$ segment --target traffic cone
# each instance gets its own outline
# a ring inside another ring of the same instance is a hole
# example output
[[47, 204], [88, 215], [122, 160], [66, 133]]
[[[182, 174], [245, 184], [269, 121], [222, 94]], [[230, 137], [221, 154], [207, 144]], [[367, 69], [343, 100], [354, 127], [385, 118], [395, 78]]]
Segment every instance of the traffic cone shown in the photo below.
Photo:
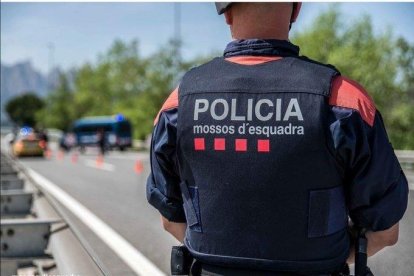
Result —
[[47, 159], [51, 159], [52, 157], [52, 153], [50, 149], [48, 149], [45, 151], [45, 155]]
[[78, 155], [76, 152], [72, 154], [71, 159], [72, 163], [77, 163], [78, 159]]
[[60, 161], [62, 161], [64, 157], [64, 152], [61, 150], [59, 150], [57, 154], [57, 159]]
[[96, 167], [100, 168], [102, 167], [104, 162], [104, 158], [103, 155], [99, 154], [96, 159]]
[[142, 173], [144, 168], [143, 165], [142, 161], [141, 160], [137, 160], [135, 163], [134, 169], [135, 173], [140, 174]]

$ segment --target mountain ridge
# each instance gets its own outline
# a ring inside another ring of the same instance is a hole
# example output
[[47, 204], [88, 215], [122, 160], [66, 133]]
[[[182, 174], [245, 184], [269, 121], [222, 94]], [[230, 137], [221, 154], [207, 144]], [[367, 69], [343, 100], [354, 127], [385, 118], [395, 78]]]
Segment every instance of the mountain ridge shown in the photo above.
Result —
[[26, 60], [10, 65], [8, 65], [1, 62], [1, 123], [10, 121], [5, 111], [5, 104], [12, 98], [31, 92], [42, 98], [46, 97], [49, 91], [51, 91], [58, 85], [58, 77], [62, 72], [58, 67], [54, 68], [47, 76], [43, 74], [33, 66], [30, 60]]

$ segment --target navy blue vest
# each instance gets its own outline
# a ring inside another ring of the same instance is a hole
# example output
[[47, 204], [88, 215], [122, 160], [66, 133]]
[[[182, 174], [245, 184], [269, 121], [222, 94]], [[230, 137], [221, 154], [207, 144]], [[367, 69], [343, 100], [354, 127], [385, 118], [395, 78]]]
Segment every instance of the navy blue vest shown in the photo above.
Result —
[[179, 168], [182, 180], [181, 188], [188, 227], [184, 243], [198, 260], [215, 265], [282, 271], [309, 272], [330, 272], [343, 266], [349, 253], [349, 240], [347, 232], [347, 215], [343, 190], [343, 170], [328, 145], [328, 131], [327, 120], [329, 109], [328, 101], [332, 78], [339, 74], [335, 69], [300, 57], [284, 57], [283, 59], [250, 66], [242, 65], [217, 58], [206, 64], [191, 70], [184, 76], [179, 88], [179, 105], [177, 137]]

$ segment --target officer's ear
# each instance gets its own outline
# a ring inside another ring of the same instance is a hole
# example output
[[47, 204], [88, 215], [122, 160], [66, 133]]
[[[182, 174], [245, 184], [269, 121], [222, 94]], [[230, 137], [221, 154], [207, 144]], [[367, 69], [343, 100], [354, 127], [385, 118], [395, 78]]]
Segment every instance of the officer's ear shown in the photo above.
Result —
[[291, 19], [290, 23], [294, 23], [296, 20], [299, 14], [302, 4], [302, 2], [295, 2], [294, 4], [293, 2], [293, 7]]
[[226, 22], [228, 25], [232, 25], [233, 23], [233, 17], [231, 7], [227, 9], [224, 14]]

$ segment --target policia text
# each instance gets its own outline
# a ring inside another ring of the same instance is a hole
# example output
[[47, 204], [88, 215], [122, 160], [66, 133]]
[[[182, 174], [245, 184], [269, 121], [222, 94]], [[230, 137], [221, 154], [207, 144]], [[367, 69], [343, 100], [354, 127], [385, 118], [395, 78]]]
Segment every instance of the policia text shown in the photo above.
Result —
[[[259, 99], [255, 102], [252, 98], [247, 99], [247, 104], [242, 105], [238, 104], [237, 99], [225, 100], [227, 99], [220, 98], [213, 100], [210, 105], [209, 99], [196, 99], [194, 106], [194, 121], [200, 121], [201, 124], [193, 125], [193, 134], [212, 134], [263, 135], [267, 137], [274, 135], [304, 135], [304, 127], [290, 123], [285, 124], [292, 119], [296, 119], [299, 123], [304, 120], [299, 103], [297, 98], [291, 98], [285, 110], [282, 110], [282, 99], [278, 98], [273, 101], [265, 98]], [[209, 122], [213, 121], [236, 122], [245, 122], [238, 126], [232, 125], [203, 124], [204, 120], [200, 119], [207, 114]], [[285, 122], [278, 125], [260, 125], [264, 122], [270, 122], [268, 121]]]

